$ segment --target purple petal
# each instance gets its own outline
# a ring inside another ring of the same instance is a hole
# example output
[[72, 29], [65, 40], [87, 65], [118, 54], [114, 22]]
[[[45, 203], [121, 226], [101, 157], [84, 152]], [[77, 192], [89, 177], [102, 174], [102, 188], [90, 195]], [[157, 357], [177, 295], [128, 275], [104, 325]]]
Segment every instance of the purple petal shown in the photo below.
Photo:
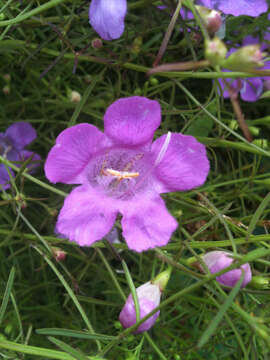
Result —
[[[176, 133], [172, 133], [170, 142], [162, 160], [157, 166], [155, 170], [155, 173], [160, 182], [164, 184], [166, 191], [184, 191], [192, 189], [202, 185], [205, 181], [209, 171], [209, 162], [206, 154], [206, 150], [205, 146], [197, 141], [193, 136], [189, 136]], [[159, 153], [165, 141], [166, 135], [163, 135], [154, 142], [152, 146], [152, 153], [158, 156]]]
[[[6, 168], [4, 165], [5, 164], [0, 164], [0, 191], [5, 190], [9, 188], [10, 188], [10, 183], [9, 185], [10, 178]], [[9, 170], [10, 172], [13, 177], [14, 177], [14, 174], [12, 170], [10, 168]]]
[[[232, 264], [233, 260], [229, 253], [222, 251], [212, 251], [203, 256], [203, 259], [209, 270], [213, 274], [218, 272], [228, 267]], [[243, 281], [241, 287], [244, 287], [251, 281], [252, 275], [250, 267], [248, 263], [241, 265], [240, 269], [235, 269], [228, 272], [216, 278], [217, 281], [226, 286], [234, 287], [241, 277], [242, 272], [241, 269], [243, 269], [245, 273]]]
[[39, 155], [30, 151], [24, 150], [23, 149], [20, 153], [20, 160], [24, 162], [28, 160], [31, 156], [31, 160], [28, 164], [27, 167], [31, 173], [35, 168], [36, 168], [40, 166], [41, 158]]
[[248, 78], [250, 79], [245, 79], [243, 82], [243, 86], [240, 92], [240, 97], [241, 95], [242, 100], [250, 102], [254, 102], [255, 101], [259, 98], [263, 91], [263, 83], [262, 79], [258, 78]]
[[[200, 1], [204, 3], [209, 3], [205, 6], [219, 10], [226, 14], [231, 14], [235, 16], [244, 15], [246, 15], [256, 17], [260, 15], [262, 13], [266, 12], [268, 8], [266, 0], [210, 0], [212, 1], [207, 0], [205, 1]], [[207, 5], [211, 2], [210, 6]]]
[[85, 124], [79, 124], [65, 130], [57, 137], [55, 146], [49, 152], [45, 165], [45, 173], [47, 178], [53, 183], [60, 182], [70, 184], [81, 183], [80, 174], [88, 163], [93, 154], [108, 145], [108, 141], [102, 132], [92, 125], [83, 123]]
[[113, 139], [115, 143], [124, 145], [135, 146], [145, 144], [151, 142], [155, 131], [159, 127], [161, 119], [161, 111], [159, 103], [156, 101], [150, 100], [144, 97], [134, 96], [135, 97], [122, 98], [114, 102], [107, 109], [104, 118], [104, 131], [107, 136]]
[[22, 149], [27, 145], [31, 143], [36, 137], [36, 132], [34, 128], [29, 123], [25, 122], [18, 122], [13, 124], [6, 130], [5, 135], [12, 141], [13, 145], [16, 149]]
[[65, 200], [64, 205], [61, 210], [56, 225], [56, 231], [70, 240], [75, 242], [82, 246], [89, 246], [95, 242], [102, 239], [111, 229], [115, 221], [117, 212], [111, 207], [110, 199], [100, 197], [97, 192], [93, 191], [88, 185], [76, 187]]
[[[234, 90], [235, 95], [236, 94], [240, 91], [243, 86], [243, 80], [239, 79], [236, 79], [226, 78], [226, 81], [232, 90]], [[229, 98], [230, 96], [228, 89], [223, 79], [218, 79], [222, 92], [221, 93], [224, 98]], [[218, 91], [220, 92], [220, 90], [218, 87]], [[223, 71], [225, 71], [224, 69]]]
[[118, 39], [122, 34], [124, 30], [124, 20], [127, 10], [127, 0], [92, 0], [89, 9], [89, 20], [91, 25], [98, 34], [105, 40], [109, 40]]
[[121, 211], [123, 216], [122, 221], [123, 236], [125, 239], [129, 248], [138, 252], [141, 252], [153, 248], [166, 245], [170, 239], [172, 234], [178, 226], [177, 222], [167, 210], [163, 200], [159, 197], [151, 200], [150, 199], [146, 200], [146, 195], [143, 195], [140, 200], [135, 201], [137, 202], [127, 204], [125, 209]]
[[[128, 328], [135, 324], [136, 322], [136, 312], [134, 303], [131, 295], [129, 295], [125, 304], [119, 316], [119, 319], [121, 323], [124, 328]], [[140, 320], [144, 317], [156, 307], [156, 305], [151, 301], [146, 298], [139, 298], [140, 316]], [[135, 333], [140, 333], [149, 330], [154, 324], [159, 315], [160, 311], [158, 311], [152, 316], [139, 326]]]

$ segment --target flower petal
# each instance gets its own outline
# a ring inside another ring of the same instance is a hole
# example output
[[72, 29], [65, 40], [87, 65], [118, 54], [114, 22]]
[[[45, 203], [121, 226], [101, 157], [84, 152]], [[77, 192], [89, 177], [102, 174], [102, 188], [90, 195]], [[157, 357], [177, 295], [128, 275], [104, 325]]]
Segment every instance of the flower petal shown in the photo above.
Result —
[[248, 78], [250, 79], [245, 79], [243, 82], [243, 86], [240, 92], [240, 97], [241, 95], [242, 100], [252, 102], [256, 101], [259, 98], [263, 91], [263, 81], [259, 78]]
[[161, 111], [159, 103], [156, 101], [147, 99], [146, 97], [135, 96], [134, 97], [122, 98], [114, 102], [107, 109], [104, 118], [104, 131], [107, 136], [113, 139], [114, 142], [125, 145], [134, 146], [140, 145], [148, 143], [152, 140], [155, 130], [159, 127], [161, 119]]
[[41, 157], [37, 154], [33, 152], [26, 150], [24, 150], [20, 152], [20, 160], [24, 162], [27, 161], [31, 156], [31, 161], [28, 163], [27, 168], [29, 169], [30, 173], [32, 173], [34, 169], [40, 166], [41, 161]]
[[233, 16], [246, 15], [256, 17], [262, 13], [266, 12], [268, 8], [266, 0], [211, 0], [200, 0], [200, 3], [207, 7], [222, 11], [223, 13], [228, 14], [235, 15]]
[[123, 235], [129, 248], [138, 252], [141, 252], [153, 248], [166, 245], [170, 239], [172, 234], [178, 226], [177, 222], [167, 210], [164, 201], [159, 197], [151, 200], [147, 200], [143, 197], [132, 204], [127, 204], [126, 208], [121, 210], [122, 216], [123, 214], [122, 223]]
[[82, 246], [89, 246], [95, 242], [102, 239], [111, 229], [115, 221], [117, 213], [111, 206], [109, 198], [102, 198], [88, 186], [86, 185], [75, 188], [65, 200], [64, 205], [61, 210], [56, 225], [56, 231], [63, 236], [67, 237], [68, 239], [77, 243]]
[[[206, 149], [204, 145], [200, 143], [192, 136], [184, 135], [176, 133], [172, 133], [170, 142], [162, 160], [157, 165], [154, 171], [156, 176], [165, 187], [163, 192], [174, 191], [184, 191], [192, 189], [202, 185], [205, 181], [209, 171], [209, 162], [206, 153]], [[163, 145], [167, 135], [163, 135], [154, 142], [152, 146], [152, 152], [157, 157]]]
[[[10, 179], [9, 175], [4, 164], [0, 164], [0, 191], [5, 190], [9, 188], [10, 188], [10, 182], [9, 184]], [[14, 174], [12, 170], [10, 168], [9, 170], [10, 172], [13, 177], [14, 177]]]
[[25, 122], [18, 122], [13, 124], [6, 130], [5, 135], [6, 136], [12, 141], [13, 145], [16, 149], [22, 149], [27, 145], [31, 143], [36, 137], [37, 135], [35, 129], [29, 123]]
[[124, 20], [127, 10], [127, 0], [92, 0], [89, 9], [89, 21], [91, 25], [98, 34], [105, 40], [109, 40], [118, 39], [122, 34], [124, 30]]
[[[124, 328], [128, 328], [136, 324], [136, 312], [134, 303], [131, 295], [129, 295], [125, 304], [119, 316], [119, 320]], [[150, 300], [146, 298], [139, 298], [140, 315], [140, 319], [141, 319], [151, 312], [156, 307], [154, 303]], [[152, 316], [139, 326], [137, 330], [133, 333], [140, 333], [149, 330], [154, 324], [159, 315], [160, 311], [158, 311]]]
[[94, 126], [89, 124], [83, 123], [66, 129], [57, 137], [55, 146], [49, 152], [45, 165], [45, 173], [47, 178], [53, 183], [60, 182], [70, 184], [81, 183], [80, 174], [89, 161], [92, 155], [108, 145], [106, 138], [103, 133]]

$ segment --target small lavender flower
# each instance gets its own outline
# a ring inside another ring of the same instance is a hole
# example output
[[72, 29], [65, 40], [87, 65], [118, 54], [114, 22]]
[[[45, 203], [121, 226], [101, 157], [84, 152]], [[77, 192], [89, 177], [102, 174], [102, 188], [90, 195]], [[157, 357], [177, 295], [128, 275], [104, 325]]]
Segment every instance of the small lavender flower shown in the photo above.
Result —
[[174, 191], [186, 191], [202, 185], [205, 181], [209, 171], [209, 163], [204, 145], [200, 144], [194, 137], [175, 133], [162, 136], [152, 143], [154, 132], [159, 127], [161, 119], [161, 111], [159, 103], [143, 97], [136, 96], [127, 98], [121, 98], [109, 106], [104, 117], [104, 134], [92, 125], [84, 123], [66, 129], [58, 136], [55, 146], [51, 149], [45, 164], [45, 172], [48, 179], [53, 183], [60, 182], [68, 184], [79, 184], [65, 200], [64, 205], [60, 212], [56, 227], [57, 232], [82, 246], [89, 246], [96, 241], [102, 239], [112, 228], [119, 212], [122, 216], [122, 222], [123, 235], [130, 249], [140, 252], [154, 247], [166, 245], [177, 226], [176, 220], [171, 216], [159, 194]]
[[[147, 282], [136, 289], [139, 304], [140, 312], [140, 319], [144, 317], [160, 304], [161, 291], [158, 285], [152, 284], [151, 282]], [[126, 328], [130, 327], [136, 323], [136, 315], [135, 306], [131, 293], [127, 299], [125, 304], [119, 316], [119, 319], [123, 327]], [[139, 326], [135, 333], [140, 333], [149, 330], [153, 326], [159, 315], [161, 311], [158, 311], [152, 316]]]
[[[221, 251], [211, 251], [203, 256], [203, 260], [212, 274], [216, 273], [228, 267], [233, 263], [233, 259], [228, 252]], [[216, 278], [217, 281], [223, 285], [230, 287], [234, 287], [241, 277], [243, 269], [245, 275], [241, 287], [245, 287], [252, 279], [252, 275], [250, 266], [248, 263], [241, 265], [240, 269], [235, 269], [221, 275]]]
[[89, 21], [94, 30], [99, 34], [102, 39], [107, 40], [112, 40], [117, 39], [121, 36], [124, 31], [124, 20], [126, 15], [127, 9], [127, 0], [92, 0], [89, 9]]
[[[37, 166], [36, 160], [37, 161], [41, 160], [39, 155], [24, 149], [28, 145], [37, 137], [35, 129], [27, 122], [18, 122], [11, 125], [4, 133], [0, 133], [0, 155], [10, 161], [25, 161], [31, 157], [34, 162], [30, 162], [28, 166], [30, 170]], [[0, 191], [8, 189], [10, 187], [9, 180], [10, 180], [8, 172], [4, 164], [0, 164]], [[14, 177], [13, 170], [9, 169], [11, 175]]]

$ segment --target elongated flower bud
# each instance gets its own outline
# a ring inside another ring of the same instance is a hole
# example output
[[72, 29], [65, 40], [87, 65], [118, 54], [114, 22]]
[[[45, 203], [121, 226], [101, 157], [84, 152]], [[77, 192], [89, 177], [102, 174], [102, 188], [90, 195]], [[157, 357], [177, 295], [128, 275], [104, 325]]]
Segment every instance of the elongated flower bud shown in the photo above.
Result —
[[[152, 282], [148, 282], [140, 286], [136, 290], [139, 304], [140, 314], [140, 320], [144, 317], [160, 304], [160, 299], [162, 291], [164, 290], [170, 277], [171, 269], [168, 269], [157, 276]], [[125, 304], [119, 316], [119, 319], [123, 327], [126, 328], [130, 327], [136, 323], [136, 314], [135, 305], [131, 294], [129, 294]], [[135, 333], [140, 333], [149, 330], [154, 324], [159, 315], [160, 311], [158, 311], [138, 327]]]
[[[140, 318], [144, 317], [156, 307], [159, 305], [160, 301], [161, 292], [158, 285], [154, 285], [149, 282], [147, 282], [136, 289], [139, 304], [140, 312]], [[136, 315], [135, 306], [131, 293], [127, 299], [125, 304], [119, 316], [119, 319], [123, 327], [126, 328], [130, 327], [136, 323]], [[158, 312], [141, 324], [135, 332], [138, 333], [146, 331], [150, 329], [154, 324], [159, 315], [159, 310]]]
[[[208, 253], [203, 256], [203, 260], [212, 274], [216, 273], [228, 267], [233, 263], [233, 259], [231, 256], [231, 254], [223, 251], [213, 251]], [[245, 287], [251, 280], [252, 276], [250, 266], [247, 262], [246, 264], [241, 265], [241, 267], [227, 272], [217, 277], [216, 280], [223, 285], [230, 287], [234, 287], [241, 277], [242, 273], [242, 269], [245, 273], [244, 278], [241, 287]]]
[[238, 71], [236, 70], [245, 71], [250, 70], [255, 68], [264, 66], [263, 58], [265, 55], [260, 49], [260, 45], [256, 44], [257, 45], [248, 45], [241, 48], [231, 54], [224, 62], [224, 66], [228, 69]]

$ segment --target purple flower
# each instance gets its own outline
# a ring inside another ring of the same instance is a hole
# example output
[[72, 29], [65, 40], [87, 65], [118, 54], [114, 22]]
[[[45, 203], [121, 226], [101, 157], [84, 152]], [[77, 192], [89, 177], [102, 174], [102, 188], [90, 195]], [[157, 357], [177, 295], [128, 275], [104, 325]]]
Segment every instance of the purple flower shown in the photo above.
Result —
[[[10, 161], [21, 161], [25, 162], [29, 158], [31, 157], [33, 161], [40, 161], [40, 156], [23, 148], [28, 145], [37, 137], [35, 129], [27, 122], [18, 122], [13, 124], [7, 129], [5, 133], [0, 133], [0, 155]], [[10, 180], [8, 172], [4, 164], [0, 164], [0, 191], [3, 189], [7, 189], [10, 187], [9, 180]], [[28, 166], [30, 170], [38, 164], [30, 162]], [[9, 168], [11, 175], [14, 176], [13, 171]]]
[[[159, 286], [150, 282], [147, 282], [136, 289], [138, 300], [140, 312], [140, 320], [148, 314], [160, 304], [161, 291]], [[135, 306], [131, 293], [127, 299], [125, 304], [119, 316], [119, 319], [123, 327], [126, 328], [130, 327], [136, 323], [136, 315]], [[140, 333], [149, 330], [154, 324], [159, 315], [160, 311], [158, 311], [152, 316], [140, 325], [134, 333]]]
[[206, 7], [221, 11], [225, 14], [230, 14], [236, 16], [242, 15], [246, 15], [256, 17], [263, 13], [267, 11], [268, 7], [266, 0], [198, 0], [197, 3]]
[[89, 21], [94, 30], [99, 34], [102, 39], [107, 40], [111, 40], [118, 39], [122, 34], [124, 30], [124, 20], [127, 10], [127, 0], [92, 0], [89, 9]]
[[[207, 266], [211, 274], [216, 273], [228, 267], [233, 263], [233, 259], [229, 253], [222, 251], [212, 251], [203, 256], [203, 260]], [[221, 275], [216, 278], [217, 281], [223, 285], [230, 287], [234, 287], [241, 277], [242, 273], [242, 269], [245, 273], [244, 278], [241, 287], [245, 287], [251, 280], [252, 276], [250, 266], [248, 263], [241, 265], [240, 269], [235, 269]]]
[[45, 172], [48, 179], [53, 183], [60, 182], [68, 184], [79, 184], [65, 200], [64, 205], [60, 212], [56, 227], [57, 232], [82, 246], [89, 246], [109, 233], [119, 212], [122, 216], [122, 223], [123, 235], [130, 249], [140, 252], [158, 246], [166, 245], [177, 226], [177, 222], [167, 210], [164, 202], [159, 194], [172, 191], [186, 191], [202, 185], [205, 181], [209, 170], [209, 163], [204, 145], [200, 144], [194, 137], [175, 133], [162, 136], [152, 143], [154, 132], [159, 127], [161, 119], [161, 111], [159, 103], [143, 97], [136, 96], [127, 98], [121, 98], [109, 106], [104, 117], [104, 134], [94, 126], [86, 123], [77, 125], [65, 130], [58, 136], [55, 146], [51, 149], [45, 164]]

